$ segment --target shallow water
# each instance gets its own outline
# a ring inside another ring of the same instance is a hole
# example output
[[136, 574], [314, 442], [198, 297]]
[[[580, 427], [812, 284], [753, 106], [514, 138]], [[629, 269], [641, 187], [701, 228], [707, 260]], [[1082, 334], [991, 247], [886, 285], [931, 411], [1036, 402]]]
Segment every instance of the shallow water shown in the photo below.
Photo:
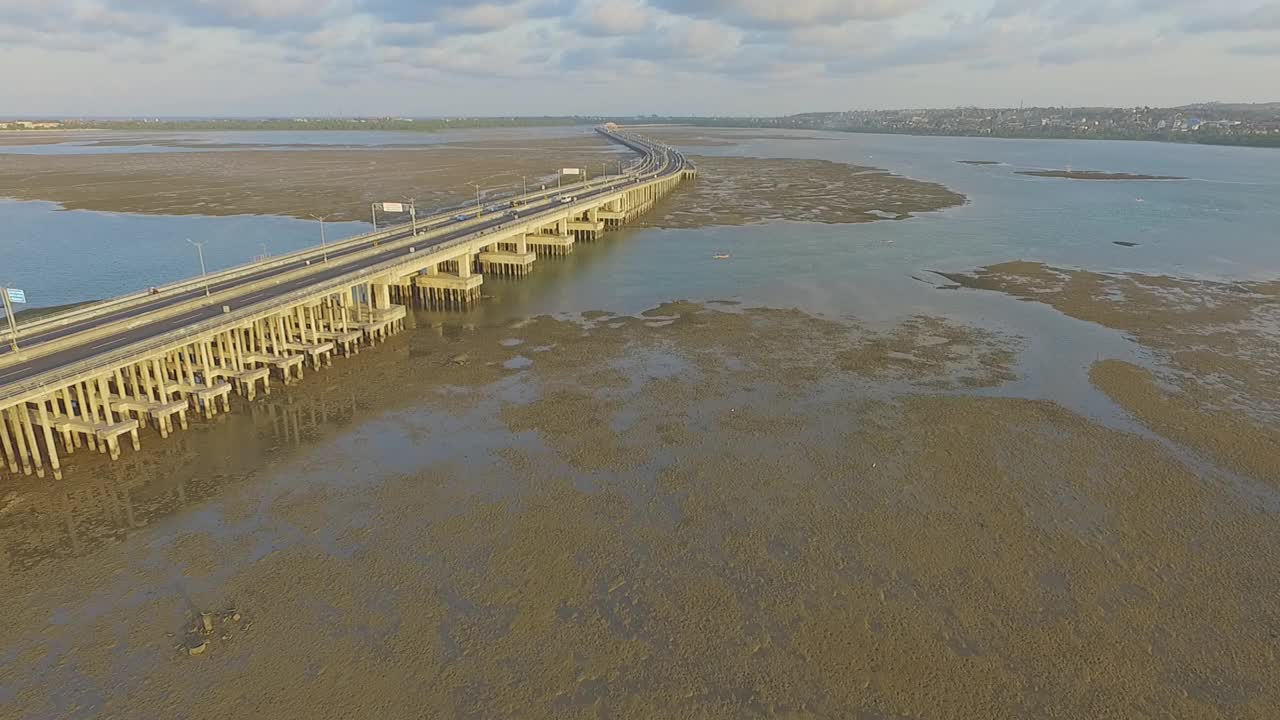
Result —
[[[605, 310], [632, 314], [680, 297], [788, 307], [883, 328], [915, 315], [943, 316], [1022, 339], [1013, 382], [963, 393], [1048, 399], [1109, 426], [1151, 437], [1088, 383], [1088, 366], [1102, 357], [1145, 363], [1144, 350], [1117, 332], [996, 293], [945, 290], [930, 270], [951, 271], [1020, 258], [1080, 267], [1234, 278], [1274, 277], [1280, 269], [1270, 230], [1276, 225], [1274, 152], [1124, 143], [1050, 143], [836, 135], [834, 141], [760, 141], [710, 152], [844, 159], [944, 183], [971, 198], [966, 207], [906, 221], [834, 226], [779, 222], [738, 228], [630, 229], [539, 266], [523, 281], [486, 279], [487, 300], [470, 314], [415, 312], [409, 332], [257, 403], [163, 441], [148, 433], [144, 450], [111, 463], [77, 454], [68, 482], [41, 485], [0, 508], [0, 568], [20, 583], [47, 576], [50, 586], [27, 595], [20, 641], [0, 650], [0, 704], [48, 697], [40, 707], [64, 717], [94, 717], [112, 696], [136, 717], [181, 698], [218, 698], [247, 665], [281, 657], [268, 691], [251, 678], [234, 682], [253, 696], [279, 694], [327, 671], [327, 689], [382, 661], [393, 672], [407, 641], [411, 668], [437, 650], [449, 666], [498, 657], [520, 627], [507, 613], [532, 606], [557, 622], [527, 649], [564, 642], [577, 653], [602, 647], [577, 640], [570, 612], [608, 619], [612, 650], [665, 627], [651, 623], [665, 592], [729, 580], [733, 603], [676, 606], [705, 624], [670, 634], [717, 650], [764, 634], [746, 664], [802, 639], [782, 625], [838, 606], [830, 590], [868, 594], [856, 612], [817, 622], [823, 633], [869, 632], [833, 645], [832, 658], [890, 659], [896, 644], [939, 650], [898, 667], [847, 670], [834, 662], [831, 688], [902, 683], [905, 698], [920, 699], [919, 661], [940, 661], [929, 679], [956, 682], [928, 696], [961, 707], [974, 688], [1020, 688], [1022, 707], [993, 702], [970, 715], [1049, 716], [1035, 705], [1062, 703], [1061, 716], [1084, 716], [1098, 684], [1141, 672], [1158, 656], [1157, 679], [1113, 690], [1100, 704], [1157, 690], [1161, 702], [1184, 702], [1189, 686], [1209, 717], [1250, 716], [1237, 705], [1270, 692], [1249, 659], [1204, 658], [1187, 647], [1218, 648], [1222, 631], [1256, 650], [1265, 599], [1230, 588], [1273, 588], [1275, 537], [1243, 521], [1274, 529], [1275, 489], [1253, 480], [1226, 483], [1215, 467], [1184, 463], [1196, 476], [1179, 482], [1128, 436], [1088, 430], [1015, 404], [913, 415], [907, 432], [864, 447], [851, 440], [889, 423], [875, 403], [902, 391], [893, 381], [811, 383], [793, 398], [788, 363], [733, 336], [719, 358], [656, 340], [573, 349], [575, 332], [548, 336], [508, 323], [530, 315]], [[671, 642], [640, 664], [591, 657], [557, 702], [576, 707], [649, 688], [654, 679], [625, 677], [640, 665], [692, 678], [718, 661], [710, 655], [688, 665]], [[271, 622], [194, 660], [176, 652], [164, 631], [179, 631], [188, 613], [234, 603]], [[990, 464], [903, 466], [929, 456], [936, 426], [952, 428], [947, 454], [966, 452], [969, 429], [1008, 412], [1018, 419], [996, 439]], [[1067, 166], [1092, 169], [1177, 174], [1208, 179], [1178, 184], [1068, 182], [1019, 177], [1015, 168]], [[843, 534], [798, 577], [786, 575], [832, 517]], [[467, 676], [470, 694], [530, 689], [495, 670]], [[601, 542], [614, 553], [598, 565], [559, 575], [561, 557], [589, 560]], [[724, 542], [735, 534], [768, 550], [742, 566], [726, 559], [756, 546]], [[806, 610], [796, 616], [760, 608], [798, 593]], [[910, 706], [885, 702], [860, 709], [869, 717], [906, 715]], [[275, 221], [257, 218], [152, 218], [229, 225]], [[1105, 654], [1101, 674], [1061, 665]], [[714, 347], [722, 323], [681, 343]], [[1024, 649], [1017, 644], [1059, 626], [1072, 631]], [[523, 672], [537, 659], [517, 651], [502, 669]], [[747, 681], [714, 688], [747, 705]], [[59, 562], [89, 578], [81, 587], [61, 579]], [[1006, 572], [1001, 595], [984, 605], [992, 577]], [[561, 585], [586, 577], [587, 589], [560, 599]], [[592, 677], [597, 665], [620, 668], [613, 684]], [[959, 166], [959, 159], [1000, 159], [1014, 166]], [[816, 515], [791, 505], [817, 489]], [[478, 512], [478, 503], [508, 502], [510, 514]], [[1204, 613], [1238, 605], [1241, 614], [1209, 621]], [[792, 662], [808, 682], [822, 663]], [[984, 661], [996, 662], [976, 676], [951, 675]], [[654, 539], [680, 536], [688, 557]], [[459, 346], [473, 353], [469, 366], [452, 363]], [[255, 596], [257, 568], [263, 585], [283, 594]], [[581, 368], [573, 382], [546, 368]], [[546, 487], [546, 478], [562, 479], [574, 492]]]
[[[0, 282], [25, 290], [31, 307], [43, 307], [108, 298], [198, 275], [200, 270], [198, 251], [185, 241], [205, 242], [204, 257], [207, 269], [213, 271], [249, 263], [262, 254], [277, 255], [321, 244], [318, 223], [285, 217], [243, 216], [165, 216], [71, 210], [66, 212], [54, 203], [0, 199]], [[329, 222], [325, 227], [325, 237], [331, 240], [368, 231], [369, 224]]]
[[[1273, 241], [1280, 218], [1280, 153], [1265, 150], [1115, 141], [1026, 141], [814, 133], [815, 140], [749, 140], [731, 147], [685, 148], [692, 153], [818, 158], [882, 167], [916, 179], [938, 181], [970, 198], [965, 207], [905, 220], [843, 226], [778, 222], [745, 227], [629, 231], [629, 239], [591, 257], [592, 271], [556, 275], [556, 287], [520, 295], [542, 297], [530, 309], [508, 299], [496, 313], [590, 309], [624, 301], [634, 309], [673, 297], [714, 297], [726, 293], [827, 311], [876, 314], [882, 306], [898, 310], [916, 301], [911, 276], [933, 283], [929, 270], [955, 271], [1013, 259], [1033, 259], [1059, 266], [1233, 279], [1264, 278], [1280, 274], [1280, 244]], [[240, 264], [261, 253], [263, 241], [272, 255], [319, 241], [315, 224], [274, 217], [187, 218], [58, 210], [55, 204], [0, 201], [0, 250], [6, 282], [26, 289], [34, 304], [51, 305], [119, 295], [195, 272], [184, 237], [209, 240], [210, 268]], [[258, 143], [392, 144], [414, 140], [414, 133], [200, 133], [201, 141], [211, 144]], [[1075, 168], [1182, 175], [1193, 180], [1173, 182], [1109, 182], [1044, 179], [1016, 175], [1018, 168]], [[581, 129], [488, 130], [505, 138], [577, 132]], [[368, 230], [364, 223], [331, 224], [327, 230], [331, 239]], [[445, 134], [452, 140], [488, 137], [478, 130]], [[1007, 164], [988, 166], [962, 165], [964, 159], [996, 160]], [[729, 261], [711, 260], [720, 250], [733, 255]]]
[[570, 137], [588, 130], [588, 126], [567, 126], [563, 127], [531, 128], [462, 129], [443, 132], [379, 131], [191, 131], [175, 132], [79, 131], [60, 134], [50, 132], [42, 133], [51, 139], [47, 144], [0, 146], [0, 153], [44, 155], [119, 154], [142, 152], [195, 152], [228, 151], [269, 147], [273, 149], [351, 147], [377, 147], [505, 140], [516, 138], [549, 138]]

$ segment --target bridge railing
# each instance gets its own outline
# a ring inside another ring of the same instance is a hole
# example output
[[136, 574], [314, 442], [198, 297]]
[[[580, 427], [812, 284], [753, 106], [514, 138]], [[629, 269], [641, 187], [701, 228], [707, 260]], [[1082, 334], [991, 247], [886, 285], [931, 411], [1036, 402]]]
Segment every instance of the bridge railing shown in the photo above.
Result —
[[[121, 310], [178, 293], [199, 289], [206, 284], [231, 280], [258, 272], [321, 257], [330, 252], [340, 251], [355, 245], [394, 238], [411, 232], [414, 222], [393, 225], [380, 230], [347, 237], [321, 247], [308, 247], [266, 259], [242, 264], [208, 274], [207, 278], [197, 277], [187, 278], [156, 287], [154, 295], [149, 289], [123, 295], [44, 316], [17, 326], [18, 340], [35, 332], [51, 330], [103, 314]], [[587, 191], [600, 181], [596, 179], [582, 181], [566, 186], [519, 195], [498, 197], [495, 201], [506, 202], [538, 200], [558, 193]], [[432, 210], [430, 215], [417, 221], [418, 228], [428, 227], [441, 221], [447, 221], [453, 213], [473, 207], [469, 202], [449, 207]], [[652, 160], [652, 149], [637, 143], [626, 141], [605, 131], [600, 133], [645, 156], [646, 163], [625, 172], [623, 176], [631, 176], [643, 171]], [[0, 328], [0, 343], [8, 343], [12, 334], [8, 327]]]
[[[0, 387], [0, 403], [21, 402], [52, 386], [73, 381], [77, 377], [108, 372], [128, 363], [131, 358], [145, 357], [180, 345], [187, 340], [219, 329], [243, 324], [278, 313], [279, 309], [321, 295], [332, 294], [404, 265], [404, 256], [398, 256], [372, 266], [356, 269], [324, 281], [180, 328], [39, 374], [28, 379]], [[686, 163], [677, 153], [677, 162], [671, 163], [669, 158], [664, 158], [664, 165], [629, 180], [625, 189], [635, 188], [666, 177], [682, 169]], [[431, 246], [430, 253], [446, 250], [475, 241], [473, 234]], [[524, 222], [557, 218], [564, 210], [553, 208], [528, 218]]]

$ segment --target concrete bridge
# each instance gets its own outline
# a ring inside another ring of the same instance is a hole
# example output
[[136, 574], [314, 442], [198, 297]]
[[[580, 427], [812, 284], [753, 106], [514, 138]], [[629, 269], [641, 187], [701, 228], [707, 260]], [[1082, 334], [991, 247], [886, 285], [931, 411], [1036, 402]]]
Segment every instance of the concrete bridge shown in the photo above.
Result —
[[19, 351], [10, 350], [7, 333], [0, 359], [0, 473], [61, 477], [62, 458], [82, 448], [119, 458], [124, 441], [137, 450], [148, 427], [162, 437], [188, 427], [193, 415], [208, 418], [231, 409], [232, 393], [250, 401], [276, 384], [299, 381], [307, 370], [331, 365], [334, 354], [353, 355], [403, 328], [409, 303], [462, 309], [477, 299], [486, 274], [520, 276], [530, 272], [539, 258], [569, 254], [577, 243], [593, 240], [644, 212], [696, 171], [677, 150], [613, 128], [600, 128], [597, 132], [639, 154], [637, 162], [627, 172], [516, 197], [459, 215], [457, 207], [416, 221], [330, 244], [68, 311], [18, 327]]

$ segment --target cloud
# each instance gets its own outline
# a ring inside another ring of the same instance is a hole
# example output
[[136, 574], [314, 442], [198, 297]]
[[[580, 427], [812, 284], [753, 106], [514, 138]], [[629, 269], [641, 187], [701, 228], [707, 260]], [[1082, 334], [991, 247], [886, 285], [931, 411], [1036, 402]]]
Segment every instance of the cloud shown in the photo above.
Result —
[[1152, 50], [1153, 42], [1147, 39], [1138, 38], [1121, 42], [1086, 43], [1062, 44], [1050, 47], [1041, 52], [1037, 58], [1042, 65], [1073, 65], [1078, 63], [1102, 61], [1113, 62], [1120, 59], [1148, 54]]
[[1219, 10], [1215, 12], [1202, 11], [1184, 20], [1179, 26], [1183, 31], [1192, 33], [1233, 32], [1243, 32], [1280, 29], [1280, 1], [1273, 1], [1253, 8], [1243, 9]]
[[657, 20], [657, 12], [641, 2], [598, 0], [589, 0], [579, 6], [575, 24], [584, 32], [597, 35], [614, 36], [634, 35], [652, 29]]
[[[1197, 0], [0, 0], [0, 61], [25, 72], [6, 76], [5, 110], [12, 112], [37, 98], [62, 98], [68, 107], [104, 93], [89, 80], [106, 77], [123, 107], [153, 103], [149, 73], [185, 78], [204, 89], [189, 111], [220, 112], [219, 97], [314, 99], [319, 107], [332, 108], [334, 91], [362, 93], [361, 108], [384, 103], [404, 115], [421, 106], [433, 114], [511, 108], [530, 113], [566, 111], [568, 107], [605, 113], [619, 103], [653, 112], [677, 100], [684, 111], [750, 107], [761, 113], [803, 111], [808, 107], [774, 106], [785, 102], [869, 106], [909, 97], [916, 107], [953, 99], [968, 104], [1006, 95], [1096, 102], [1097, 95], [1158, 89], [1170, 96], [1224, 94], [1270, 99], [1280, 53], [1280, 0], [1232, 0], [1214, 5]], [[1156, 67], [1193, 68], [1199, 86], [1188, 88], [1187, 73], [1154, 74]], [[523, 93], [509, 96], [493, 89], [518, 79]], [[1049, 89], [1036, 74], [1052, 69], [1055, 86]], [[244, 90], [245, 66], [258, 88]], [[626, 92], [599, 92], [606, 85]]]
[[673, 14], [724, 21], [741, 27], [758, 28], [793, 28], [861, 20], [876, 20], [903, 16], [926, 5], [926, 0], [654, 0], [654, 5]]
[[1252, 43], [1242, 45], [1234, 46], [1229, 49], [1230, 53], [1235, 55], [1254, 56], [1269, 56], [1280, 57], [1280, 39], [1276, 40]]

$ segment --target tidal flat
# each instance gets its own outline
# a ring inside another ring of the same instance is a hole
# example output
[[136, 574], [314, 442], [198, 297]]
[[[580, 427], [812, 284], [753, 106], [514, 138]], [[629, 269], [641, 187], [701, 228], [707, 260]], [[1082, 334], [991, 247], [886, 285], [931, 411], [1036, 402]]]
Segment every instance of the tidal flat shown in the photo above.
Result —
[[[1161, 255], [1169, 218], [1188, 220], [1192, 183], [1154, 185], [1141, 206], [1092, 183], [1026, 182], [955, 165], [955, 157], [1006, 157], [1018, 167], [1061, 167], [1069, 158], [1013, 156], [1016, 146], [862, 136], [822, 143], [726, 138], [753, 153], [823, 152], [818, 160], [700, 156], [700, 177], [641, 220], [673, 229], [624, 230], [519, 283], [485, 282], [493, 297], [470, 315], [414, 312], [409, 331], [292, 386], [111, 463], [80, 452], [63, 483], [17, 481], [0, 491], [0, 567], [6, 628], [0, 647], [0, 717], [438, 717], [1273, 718], [1280, 714], [1277, 437], [1280, 432], [1280, 293], [1274, 280], [1194, 279], [1177, 274], [1186, 255]], [[1226, 223], [1200, 212], [1195, 237], [1221, 237], [1218, 252], [1244, 264], [1239, 237], [1257, 237], [1272, 206], [1262, 190]], [[1059, 254], [1079, 234], [1132, 262], [1165, 260], [1173, 269], [1120, 270], [1111, 255], [1075, 254], [1082, 262], [1005, 259]], [[780, 269], [803, 283], [773, 302], [753, 298], [753, 277], [775, 283]], [[1051, 205], [1066, 215], [1063, 236], [1033, 243]], [[587, 311], [645, 285], [644, 305]], [[928, 254], [995, 237], [981, 252]], [[862, 291], [853, 301], [811, 302], [839, 290]], [[857, 225], [870, 212], [915, 220]], [[927, 283], [929, 267], [944, 272], [949, 290]], [[1034, 225], [1000, 225], [1029, 211]], [[880, 206], [879, 187], [904, 207]], [[1048, 143], [1080, 154], [1093, 145]], [[1235, 185], [1213, 203], [1248, 193]], [[1172, 165], [1169, 174], [1213, 175]], [[1165, 167], [1135, 158], [1121, 167]], [[1137, 250], [1110, 244], [1142, 238]]]
[[[411, 146], [347, 147], [232, 146], [215, 151], [127, 152], [104, 154], [37, 155], [5, 154], [0, 179], [0, 197], [57, 202], [67, 209], [170, 215], [279, 215], [305, 219], [320, 214], [336, 221], [369, 219], [371, 202], [416, 200], [423, 209], [460, 203], [476, 198], [470, 182], [479, 182], [485, 192], [511, 193], [555, 184], [561, 168], [579, 168], [596, 177], [603, 171], [617, 173], [619, 159], [626, 164], [635, 158], [586, 129], [579, 136], [458, 142]], [[104, 143], [159, 141], [145, 137], [100, 141]], [[166, 140], [173, 148], [183, 147], [180, 141]]]
[[[424, 326], [260, 403], [153, 451], [92, 468], [92, 482], [23, 487], [6, 495], [0, 517], [8, 587], [0, 603], [10, 628], [0, 666], [0, 710], [19, 717], [353, 717], [376, 707], [381, 717], [991, 717], [1272, 717], [1280, 699], [1275, 671], [1280, 542], [1273, 509], [1214, 464], [1191, 464], [1155, 423], [1153, 436], [1109, 427], [1048, 402], [991, 395], [1014, 375], [1025, 339], [924, 315], [884, 329], [787, 310], [675, 301], [632, 317], [596, 312], [468, 327]], [[192, 630], [206, 611], [220, 620], [207, 638]]]
[[1156, 175], [1136, 173], [1128, 173], [1093, 171], [1067, 170], [1031, 170], [1029, 171], [1020, 171], [1016, 174], [1035, 177], [1095, 181], [1169, 181], [1186, 180], [1186, 177]]
[[698, 179], [641, 220], [644, 225], [665, 228], [688, 228], [712, 225], [741, 225], [776, 220], [845, 224], [907, 219], [921, 213], [935, 212], [965, 204], [966, 198], [942, 185], [894, 174], [882, 169], [820, 160], [775, 159], [694, 155], [690, 158], [698, 168]]

